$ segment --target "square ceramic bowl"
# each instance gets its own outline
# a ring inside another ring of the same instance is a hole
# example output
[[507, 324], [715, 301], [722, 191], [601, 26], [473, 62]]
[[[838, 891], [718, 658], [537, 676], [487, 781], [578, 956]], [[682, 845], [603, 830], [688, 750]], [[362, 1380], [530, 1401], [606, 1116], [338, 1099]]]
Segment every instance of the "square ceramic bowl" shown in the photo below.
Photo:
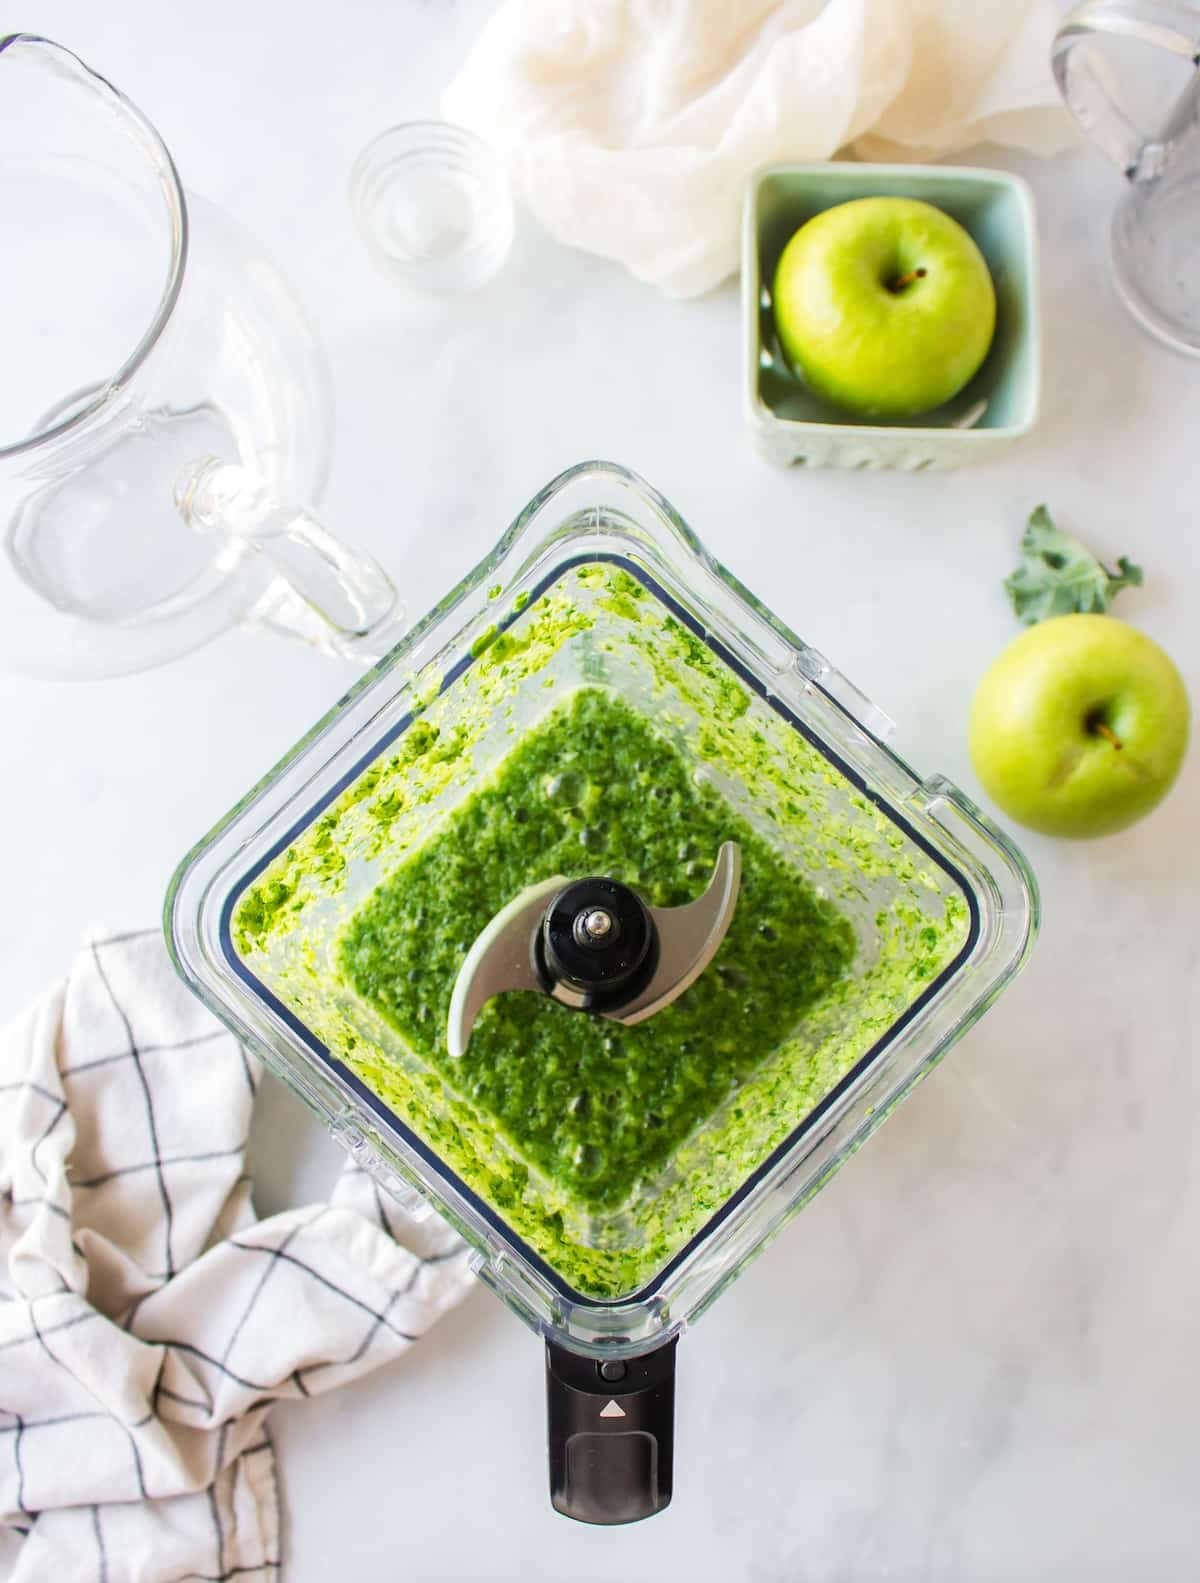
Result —
[[[852, 468], [944, 469], [987, 458], [1029, 431], [1039, 414], [1041, 373], [1035, 213], [1031, 192], [1023, 179], [1001, 171], [949, 166], [909, 166], [827, 162], [765, 166], [749, 180], [744, 209], [742, 275], [745, 415], [761, 453], [778, 464]], [[821, 400], [791, 372], [777, 345], [770, 289], [779, 257], [794, 232], [817, 213], [852, 199], [870, 196], [899, 196], [927, 200], [953, 217], [971, 234], [986, 258], [997, 292], [997, 323], [993, 343], [983, 366], [963, 390], [946, 405], [913, 419], [875, 423], [858, 420]]]

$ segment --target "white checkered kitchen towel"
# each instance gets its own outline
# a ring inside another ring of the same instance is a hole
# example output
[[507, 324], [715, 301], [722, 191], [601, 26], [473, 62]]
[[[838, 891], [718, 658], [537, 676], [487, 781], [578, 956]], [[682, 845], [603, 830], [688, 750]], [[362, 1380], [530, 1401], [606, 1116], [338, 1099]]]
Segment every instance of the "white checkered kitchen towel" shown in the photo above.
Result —
[[265, 1420], [272, 1400], [320, 1394], [398, 1356], [469, 1288], [463, 1243], [438, 1219], [416, 1226], [359, 1170], [348, 1166], [329, 1202], [255, 1221], [244, 1149], [260, 1069], [177, 980], [157, 933], [89, 938], [68, 977], [0, 1034], [0, 1575], [14, 1583], [222, 1583], [279, 1577], [280, 1529], [273, 1451]]

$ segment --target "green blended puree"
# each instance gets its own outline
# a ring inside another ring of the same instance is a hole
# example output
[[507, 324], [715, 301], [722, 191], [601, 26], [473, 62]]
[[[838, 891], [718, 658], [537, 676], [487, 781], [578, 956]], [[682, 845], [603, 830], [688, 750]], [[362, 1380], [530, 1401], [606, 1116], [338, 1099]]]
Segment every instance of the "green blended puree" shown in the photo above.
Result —
[[[359, 905], [339, 936], [337, 960], [348, 983], [508, 1141], [522, 1188], [530, 1166], [585, 1212], [612, 1212], [654, 1179], [678, 1147], [720, 1107], [848, 968], [856, 945], [848, 921], [775, 852], [644, 718], [607, 691], [589, 686], [577, 691], [519, 740], [493, 777], [459, 804], [414, 854]], [[731, 838], [742, 846], [742, 883], [733, 922], [713, 963], [680, 999], [636, 1027], [570, 1010], [533, 991], [509, 992], [486, 1004], [460, 1061], [449, 1057], [444, 1037], [452, 989], [469, 945], [503, 905], [529, 884], [556, 875], [605, 874], [634, 886], [652, 906], [673, 906], [692, 900], [706, 886], [721, 843]]]
[[[421, 716], [276, 857], [239, 902], [232, 926], [237, 952], [304, 1026], [575, 1291], [612, 1301], [644, 1288], [879, 1042], [967, 945], [971, 918], [962, 888], [810, 740], [746, 691], [721, 659], [622, 567], [579, 565], [535, 599], [514, 596], [512, 624], [496, 624], [475, 641], [472, 664], [447, 692], [435, 665], [413, 678], [408, 702]], [[451, 990], [469, 946], [503, 906], [534, 881], [601, 873], [634, 885], [652, 905], [678, 905], [701, 894], [725, 839], [741, 844], [744, 881], [731, 928], [715, 960], [679, 1001], [632, 1029], [523, 991], [500, 996], [483, 1008], [462, 1061], [450, 1060], [444, 1042]], [[861, 1116], [856, 1139], [880, 1122], [902, 1087]], [[847, 1153], [841, 1149], [797, 1194], [812, 1191]]]

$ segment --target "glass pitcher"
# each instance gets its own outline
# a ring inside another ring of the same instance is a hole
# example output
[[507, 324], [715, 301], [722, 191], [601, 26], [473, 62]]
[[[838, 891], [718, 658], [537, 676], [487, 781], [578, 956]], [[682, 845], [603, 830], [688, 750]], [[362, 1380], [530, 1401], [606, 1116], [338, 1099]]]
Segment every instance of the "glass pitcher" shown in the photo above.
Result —
[[39, 676], [84, 677], [130, 672], [178, 656], [235, 623], [248, 621], [292, 633], [329, 652], [379, 655], [395, 640], [400, 622], [393, 586], [373, 560], [344, 546], [295, 502], [318, 498], [328, 468], [331, 412], [328, 377], [320, 348], [284, 281], [246, 236], [214, 206], [183, 190], [168, 149], [138, 109], [69, 51], [39, 36], [0, 37], [0, 203], [5, 220], [0, 285], [6, 307], [4, 370], [0, 382], [0, 667]]
[[[1081, 128], [1120, 168], [1129, 185], [1115, 213], [1111, 233], [1112, 270], [1120, 296], [1138, 321], [1161, 341], [1187, 354], [1200, 354], [1200, 6], [1156, 0], [1090, 0], [1071, 11], [1056, 36], [1051, 59], [1060, 91]], [[1125, 67], [1139, 67], [1149, 101], [1143, 115], [1135, 114], [1127, 101], [1130, 84]]]

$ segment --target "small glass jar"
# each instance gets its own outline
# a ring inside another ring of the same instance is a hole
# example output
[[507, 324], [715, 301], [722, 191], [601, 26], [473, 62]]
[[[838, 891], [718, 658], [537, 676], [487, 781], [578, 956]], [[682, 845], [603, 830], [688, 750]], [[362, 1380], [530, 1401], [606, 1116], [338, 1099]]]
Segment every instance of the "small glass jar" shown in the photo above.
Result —
[[497, 154], [473, 133], [449, 123], [431, 120], [405, 123], [384, 131], [363, 150], [350, 173], [349, 196], [356, 225], [378, 267], [412, 288], [432, 292], [464, 291], [480, 286], [498, 271], [510, 251], [514, 230], [513, 200], [507, 174]]

